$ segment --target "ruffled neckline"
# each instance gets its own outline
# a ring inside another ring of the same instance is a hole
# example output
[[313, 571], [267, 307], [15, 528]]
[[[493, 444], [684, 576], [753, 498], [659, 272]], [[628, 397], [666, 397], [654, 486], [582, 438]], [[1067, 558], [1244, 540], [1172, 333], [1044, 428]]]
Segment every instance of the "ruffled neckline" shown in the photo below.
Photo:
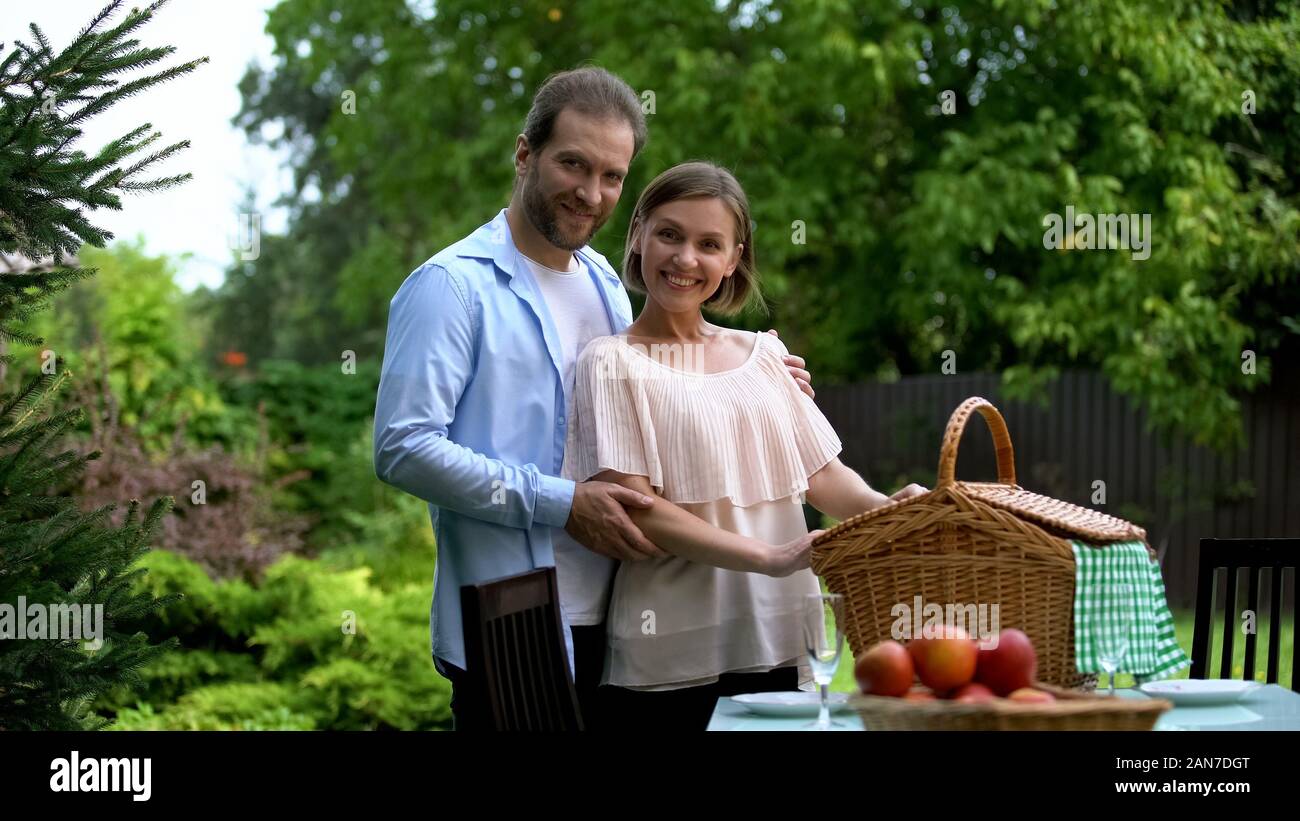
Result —
[[[754, 343], [745, 362], [736, 367], [716, 372], [704, 373], [679, 369], [663, 363], [643, 350], [647, 346], [642, 343], [632, 343], [626, 334], [617, 334], [612, 337], [621, 341], [620, 346], [626, 350], [631, 352], [641, 359], [652, 363], [676, 375], [695, 378], [712, 378], [729, 376], [743, 372], [751, 366], [758, 358], [759, 353], [763, 346], [763, 338], [765, 334], [754, 332], [755, 338]], [[652, 345], [662, 345], [667, 343], [652, 343]]]

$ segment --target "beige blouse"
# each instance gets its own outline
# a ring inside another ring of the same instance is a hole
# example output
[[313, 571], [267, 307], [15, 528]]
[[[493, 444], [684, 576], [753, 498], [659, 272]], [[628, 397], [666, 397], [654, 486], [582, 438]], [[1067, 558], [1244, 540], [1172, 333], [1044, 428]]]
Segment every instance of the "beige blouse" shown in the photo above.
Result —
[[[593, 339], [578, 359], [563, 475], [580, 482], [606, 469], [645, 477], [661, 496], [716, 526], [772, 544], [783, 544], [807, 533], [801, 503], [810, 476], [841, 452], [841, 441], [811, 399], [800, 391], [781, 359], [788, 351], [776, 336], [758, 332], [748, 360], [736, 369], [710, 374], [681, 369], [693, 365], [687, 351], [630, 344], [624, 335]], [[663, 690], [712, 683], [724, 672], [759, 672], [798, 664], [801, 687], [812, 686], [801, 627], [805, 595], [821, 591], [816, 577], [809, 569], [778, 579], [759, 574], [725, 570], [673, 556], [621, 564], [614, 581], [607, 612], [608, 651], [601, 683], [636, 689]]]

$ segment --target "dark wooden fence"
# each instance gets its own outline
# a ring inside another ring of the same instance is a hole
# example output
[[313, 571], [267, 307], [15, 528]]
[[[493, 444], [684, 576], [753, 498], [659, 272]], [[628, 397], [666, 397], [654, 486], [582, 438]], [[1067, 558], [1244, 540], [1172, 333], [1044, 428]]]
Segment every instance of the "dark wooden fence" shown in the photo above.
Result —
[[[1238, 451], [1223, 453], [1192, 444], [1187, 437], [1173, 436], [1166, 445], [1158, 434], [1146, 432], [1147, 412], [1111, 389], [1100, 373], [1066, 372], [1046, 390], [1047, 407], [1028, 402], [1002, 401], [997, 374], [911, 376], [894, 383], [817, 387], [817, 402], [845, 443], [842, 459], [877, 489], [888, 492], [907, 480], [934, 486], [943, 431], [952, 411], [968, 396], [983, 396], [997, 406], [1007, 422], [1015, 450], [1018, 484], [1032, 491], [1096, 509], [1136, 522], [1147, 530], [1149, 542], [1160, 552], [1171, 607], [1191, 607], [1194, 599], [1198, 540], [1203, 537], [1300, 537], [1300, 379], [1275, 372], [1274, 384], [1241, 400], [1247, 444]], [[960, 445], [956, 478], [973, 481], [997, 481], [990, 435], [981, 416], [970, 419]], [[1093, 503], [1095, 481], [1105, 482], [1105, 504]]]

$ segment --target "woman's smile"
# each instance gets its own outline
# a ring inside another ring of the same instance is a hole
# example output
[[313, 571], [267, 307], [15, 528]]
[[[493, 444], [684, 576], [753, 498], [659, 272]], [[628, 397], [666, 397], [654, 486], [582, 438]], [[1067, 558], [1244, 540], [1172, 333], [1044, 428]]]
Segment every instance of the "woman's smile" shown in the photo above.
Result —
[[666, 271], [660, 271], [662, 277], [676, 290], [684, 291], [692, 289], [705, 280], [690, 277]]

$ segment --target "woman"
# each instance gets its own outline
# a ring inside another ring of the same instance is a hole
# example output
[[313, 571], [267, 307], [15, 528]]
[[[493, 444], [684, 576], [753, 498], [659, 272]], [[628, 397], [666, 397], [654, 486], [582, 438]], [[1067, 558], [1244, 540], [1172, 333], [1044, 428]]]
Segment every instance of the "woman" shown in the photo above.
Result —
[[[600, 697], [604, 723], [623, 729], [704, 729], [719, 696], [748, 692], [796, 690], [812, 682], [800, 626], [806, 595], [821, 592], [808, 560], [811, 539], [802, 513], [802, 495], [817, 509], [840, 520], [890, 502], [837, 459], [842, 443], [813, 402], [800, 391], [781, 360], [786, 347], [773, 335], [730, 330], [706, 321], [700, 309], [731, 316], [760, 298], [748, 202], [741, 187], [729, 171], [697, 161], [673, 167], [654, 180], [639, 197], [629, 229], [622, 274], [627, 288], [646, 294], [645, 308], [623, 335], [594, 339], [578, 358], [573, 413], [563, 472], [574, 480], [596, 479], [620, 483], [654, 498], [652, 508], [628, 512], [644, 534], [672, 556], [621, 565], [614, 580], [607, 613], [608, 643]], [[925, 489], [912, 484], [891, 498], [904, 499]]]

